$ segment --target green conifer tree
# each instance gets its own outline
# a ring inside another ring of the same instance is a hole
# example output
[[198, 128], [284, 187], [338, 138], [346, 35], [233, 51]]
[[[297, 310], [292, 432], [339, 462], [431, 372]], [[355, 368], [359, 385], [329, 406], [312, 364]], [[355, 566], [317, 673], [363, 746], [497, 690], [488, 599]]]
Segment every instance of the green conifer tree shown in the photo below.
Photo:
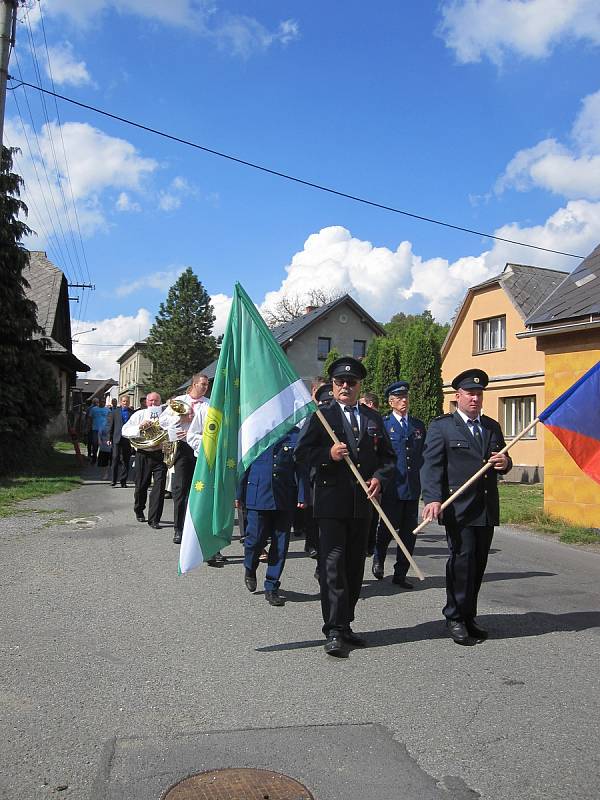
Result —
[[178, 387], [194, 374], [207, 366], [217, 356], [217, 347], [212, 331], [215, 318], [209, 295], [191, 268], [187, 268], [169, 290], [166, 301], [160, 305], [158, 314], [147, 338], [145, 354], [153, 364], [153, 373], [144, 379], [147, 391], [154, 390], [159, 392], [164, 400], [176, 394]]
[[387, 405], [387, 399], [385, 395], [385, 388], [399, 379], [401, 373], [402, 363], [401, 353], [402, 349], [401, 339], [389, 336], [382, 339], [377, 352], [377, 360], [374, 378], [374, 383], [372, 391], [376, 392], [379, 398], [381, 408], [385, 409]]
[[433, 326], [429, 325], [424, 321], [414, 323], [407, 332], [405, 337], [402, 357], [403, 361], [403, 370], [402, 377], [410, 383], [410, 413], [419, 418], [428, 426], [432, 418], [442, 413], [443, 403], [443, 388], [441, 373], [441, 360], [439, 340], [439, 334]]
[[328, 372], [330, 365], [342, 355], [337, 348], [333, 347], [329, 352], [324, 362], [323, 367], [323, 375], [329, 380], [328, 376]]

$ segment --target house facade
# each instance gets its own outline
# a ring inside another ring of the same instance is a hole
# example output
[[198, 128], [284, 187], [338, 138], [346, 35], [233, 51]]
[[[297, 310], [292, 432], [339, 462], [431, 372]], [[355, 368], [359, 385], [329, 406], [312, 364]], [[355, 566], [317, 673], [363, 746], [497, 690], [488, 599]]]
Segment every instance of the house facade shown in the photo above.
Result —
[[[566, 272], [523, 265], [507, 264], [503, 273], [469, 289], [454, 319], [442, 348], [442, 376], [444, 387], [444, 412], [454, 411], [455, 393], [451, 385], [453, 378], [462, 371], [472, 367], [484, 370], [491, 379], [484, 396], [484, 413], [498, 421], [508, 443], [545, 407], [545, 364], [543, 355], [532, 340], [517, 338], [517, 334], [522, 331], [525, 319], [565, 278]], [[528, 435], [515, 444], [511, 451], [514, 466], [506, 479], [515, 481], [536, 482], [544, 478], [544, 427], [537, 424]]]
[[77, 372], [87, 372], [91, 368], [72, 353], [71, 325], [68, 290], [68, 284], [63, 272], [50, 261], [44, 251], [30, 251], [29, 265], [22, 272], [29, 285], [25, 290], [26, 296], [36, 304], [37, 322], [42, 331], [37, 335], [45, 340], [45, 359], [51, 369], [60, 393], [61, 401], [61, 411], [49, 424], [46, 430], [47, 435], [52, 438], [67, 436], [70, 427], [71, 405], [71, 389], [75, 385]]
[[[535, 343], [537, 352], [544, 358], [545, 384], [545, 405], [548, 405], [600, 360], [600, 244], [545, 300], [526, 320], [525, 329], [517, 334], [520, 341]], [[546, 432], [544, 439], [545, 478], [544, 483], [544, 509], [548, 513], [577, 525], [588, 526], [599, 530], [600, 485], [583, 473], [552, 433]]]
[[146, 393], [144, 386], [153, 371], [152, 362], [145, 356], [144, 351], [147, 345], [145, 341], [133, 343], [117, 360], [119, 367], [119, 380], [118, 397], [129, 396], [130, 404], [133, 408], [139, 408], [141, 399]]

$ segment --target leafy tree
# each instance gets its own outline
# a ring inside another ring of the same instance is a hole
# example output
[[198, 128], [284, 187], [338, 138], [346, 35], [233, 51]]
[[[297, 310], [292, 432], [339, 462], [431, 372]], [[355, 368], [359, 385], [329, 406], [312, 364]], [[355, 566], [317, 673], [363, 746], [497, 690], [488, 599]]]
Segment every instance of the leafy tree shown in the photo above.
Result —
[[301, 296], [296, 294], [284, 294], [280, 299], [264, 310], [263, 315], [268, 326], [272, 328], [289, 321], [305, 315], [307, 307], [313, 307], [317, 308], [332, 302], [342, 296], [342, 292], [329, 292], [322, 289], [312, 289], [306, 294]]
[[60, 396], [51, 369], [44, 360], [44, 340], [39, 337], [42, 331], [37, 323], [35, 303], [27, 298], [25, 292], [28, 285], [23, 273], [29, 262], [29, 253], [21, 243], [22, 238], [33, 231], [19, 218], [19, 214], [26, 216], [27, 208], [20, 198], [22, 179], [12, 172], [12, 155], [14, 150], [2, 147], [0, 165], [0, 297], [2, 312], [0, 319], [0, 377], [2, 388], [0, 404], [0, 472], [5, 474], [33, 463], [40, 448], [40, 439], [47, 424], [60, 411]]
[[375, 388], [378, 357], [379, 349], [384, 339], [381, 337], [374, 337], [369, 344], [366, 354], [362, 362], [367, 372], [367, 376], [363, 382], [362, 391], [364, 392], [369, 391], [377, 393]]
[[411, 328], [415, 323], [424, 323], [426, 327], [430, 327], [435, 331], [437, 340], [441, 346], [449, 329], [449, 324], [441, 324], [435, 321], [430, 311], [427, 309], [418, 315], [401, 312], [394, 315], [389, 322], [384, 324], [384, 328], [389, 336], [396, 336], [403, 339]]
[[194, 373], [203, 369], [216, 357], [217, 351], [216, 341], [212, 334], [215, 317], [208, 293], [192, 270], [188, 267], [169, 290], [166, 301], [160, 305], [158, 314], [147, 338], [145, 354], [153, 364], [152, 376], [145, 376], [145, 387], [147, 391], [154, 389], [165, 399], [174, 395], [178, 387]]
[[342, 354], [340, 352], [337, 348], [333, 347], [329, 352], [323, 366], [323, 375], [327, 377], [327, 380], [329, 380], [328, 375], [328, 371], [330, 366], [336, 359], [340, 358]]
[[385, 408], [388, 400], [385, 396], [385, 388], [397, 380], [401, 373], [401, 359], [402, 345], [401, 340], [397, 337], [385, 337], [381, 341], [378, 351], [378, 355], [374, 378], [374, 385], [372, 391], [376, 392], [380, 400], [380, 404], [381, 408]]
[[403, 377], [410, 383], [410, 412], [424, 421], [427, 426], [432, 418], [442, 413], [443, 403], [443, 387], [441, 373], [441, 364], [440, 347], [438, 341], [439, 333], [424, 320], [412, 325], [406, 334], [402, 354]]

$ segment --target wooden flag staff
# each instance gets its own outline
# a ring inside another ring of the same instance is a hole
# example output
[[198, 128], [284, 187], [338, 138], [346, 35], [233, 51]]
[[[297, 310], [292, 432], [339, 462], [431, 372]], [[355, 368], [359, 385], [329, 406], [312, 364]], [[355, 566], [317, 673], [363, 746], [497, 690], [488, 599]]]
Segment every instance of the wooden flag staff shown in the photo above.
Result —
[[[421, 581], [426, 578], [415, 562], [379, 503], [374, 497], [369, 498], [375, 509], [405, 555], [416, 575]], [[368, 495], [369, 488], [352, 460], [348, 456], [344, 456], [344, 460], [349, 467], [366, 494]], [[316, 413], [320, 421], [335, 444], [341, 443], [321, 411], [317, 407]]]
[[[487, 471], [492, 467], [492, 462], [487, 461], [478, 471], [442, 503], [440, 513], [455, 501], [463, 492], [483, 475]], [[536, 425], [541, 421], [536, 417], [533, 421], [520, 432], [514, 439], [496, 454], [499, 455], [506, 453], [518, 441]], [[414, 529], [413, 534], [419, 533], [433, 519], [429, 518], [424, 520], [421, 524]]]

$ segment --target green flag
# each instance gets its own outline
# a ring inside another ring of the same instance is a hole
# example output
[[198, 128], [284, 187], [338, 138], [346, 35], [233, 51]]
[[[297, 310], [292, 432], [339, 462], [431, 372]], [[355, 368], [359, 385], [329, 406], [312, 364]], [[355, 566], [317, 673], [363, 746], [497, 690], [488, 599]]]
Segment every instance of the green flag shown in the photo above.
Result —
[[234, 521], [234, 504], [237, 484], [253, 461], [266, 449], [275, 443], [296, 424], [314, 411], [315, 406], [307, 389], [296, 373], [243, 288], [236, 282], [231, 309], [222, 343], [190, 492], [180, 551], [179, 572], [185, 573], [207, 560], [230, 542]]

